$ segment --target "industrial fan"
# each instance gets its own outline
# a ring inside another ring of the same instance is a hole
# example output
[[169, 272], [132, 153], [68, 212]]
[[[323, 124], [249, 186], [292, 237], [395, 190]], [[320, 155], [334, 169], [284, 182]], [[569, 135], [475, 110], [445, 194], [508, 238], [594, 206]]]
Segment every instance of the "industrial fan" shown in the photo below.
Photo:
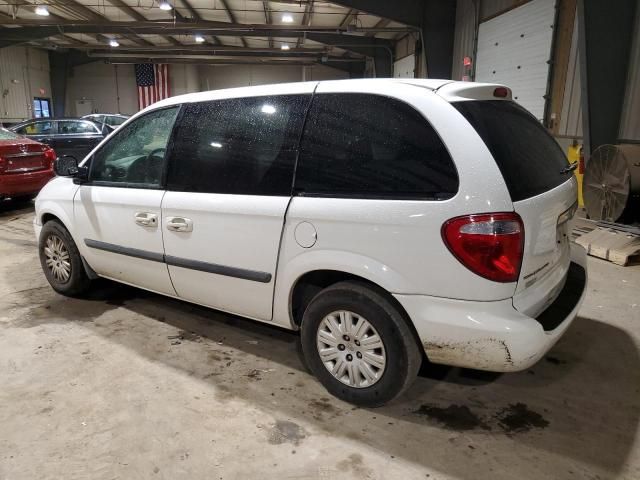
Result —
[[599, 147], [594, 151], [585, 168], [583, 188], [584, 203], [589, 219], [626, 223], [635, 221], [639, 215], [638, 201], [640, 197], [640, 145], [627, 144], [619, 145], [604, 145]]

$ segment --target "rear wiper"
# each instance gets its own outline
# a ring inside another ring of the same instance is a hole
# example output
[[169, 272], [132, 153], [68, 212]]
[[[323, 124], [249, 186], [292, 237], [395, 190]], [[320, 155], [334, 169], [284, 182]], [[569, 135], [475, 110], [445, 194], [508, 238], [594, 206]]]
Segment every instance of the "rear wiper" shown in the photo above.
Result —
[[576, 162], [571, 164], [570, 164], [566, 167], [560, 171], [560, 174], [564, 174], [563, 175], [571, 172], [575, 170], [578, 166], [578, 162]]

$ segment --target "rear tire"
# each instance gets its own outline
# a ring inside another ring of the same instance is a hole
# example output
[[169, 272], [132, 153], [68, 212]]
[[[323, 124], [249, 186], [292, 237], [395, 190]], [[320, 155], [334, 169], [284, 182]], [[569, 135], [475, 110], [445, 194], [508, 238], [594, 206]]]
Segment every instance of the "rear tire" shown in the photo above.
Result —
[[400, 396], [413, 382], [421, 365], [422, 357], [418, 344], [403, 315], [385, 295], [363, 283], [346, 280], [326, 288], [315, 296], [304, 312], [301, 329], [301, 338], [303, 353], [310, 369], [331, 394], [343, 400], [359, 406], [370, 407], [380, 406]]
[[49, 220], [42, 228], [39, 239], [39, 257], [44, 274], [52, 288], [58, 293], [68, 296], [79, 296], [90, 288], [91, 282], [85, 271], [81, 256], [73, 239], [64, 226], [55, 220]]

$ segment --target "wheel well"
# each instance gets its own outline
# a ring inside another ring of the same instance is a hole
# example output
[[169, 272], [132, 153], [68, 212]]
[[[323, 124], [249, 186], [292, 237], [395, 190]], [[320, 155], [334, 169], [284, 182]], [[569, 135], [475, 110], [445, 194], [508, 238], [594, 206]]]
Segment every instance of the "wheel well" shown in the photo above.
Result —
[[61, 225], [65, 226], [64, 225], [60, 219], [54, 215], [50, 213], [46, 213], [42, 215], [42, 220], [41, 218], [42, 225], [51, 220], [53, 220], [58, 221]]
[[318, 270], [309, 272], [300, 277], [294, 286], [291, 296], [291, 314], [294, 324], [299, 327], [301, 324], [303, 315], [306, 308], [315, 295], [325, 288], [342, 281], [356, 281], [359, 283], [364, 284], [386, 297], [398, 310], [405, 318], [413, 329], [413, 326], [407, 313], [400, 303], [385, 289], [373, 282], [357, 275], [351, 274], [346, 272], [331, 270]]
[[425, 360], [426, 355], [422, 347], [422, 343], [413, 322], [404, 308], [396, 298], [385, 289], [377, 284], [360, 276], [340, 271], [330, 270], [318, 270], [309, 272], [301, 276], [294, 285], [291, 297], [291, 317], [293, 322], [296, 327], [300, 327], [305, 310], [307, 306], [316, 294], [322, 290], [336, 283], [344, 281], [356, 281], [359, 283], [364, 284], [386, 297], [404, 318]]

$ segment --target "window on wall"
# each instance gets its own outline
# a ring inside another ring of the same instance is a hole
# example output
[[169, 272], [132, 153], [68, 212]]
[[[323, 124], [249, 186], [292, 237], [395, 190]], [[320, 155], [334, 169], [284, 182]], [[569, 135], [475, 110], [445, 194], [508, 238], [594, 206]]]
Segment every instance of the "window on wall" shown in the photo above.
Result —
[[34, 118], [47, 118], [51, 117], [50, 99], [41, 98], [34, 98], [33, 102], [34, 114]]
[[400, 101], [379, 95], [357, 94], [318, 94], [314, 98], [305, 126], [300, 148], [300, 155], [296, 176], [295, 191], [302, 194], [340, 197], [443, 199], [452, 197], [458, 191], [458, 176], [451, 157], [437, 133], [424, 117], [412, 107]]
[[167, 186], [168, 190], [213, 193], [227, 193], [253, 195], [290, 195], [293, 179], [293, 173], [297, 144], [306, 106], [311, 98], [307, 95], [286, 95], [282, 96], [240, 98], [185, 105], [185, 110], [175, 135], [171, 156]]

